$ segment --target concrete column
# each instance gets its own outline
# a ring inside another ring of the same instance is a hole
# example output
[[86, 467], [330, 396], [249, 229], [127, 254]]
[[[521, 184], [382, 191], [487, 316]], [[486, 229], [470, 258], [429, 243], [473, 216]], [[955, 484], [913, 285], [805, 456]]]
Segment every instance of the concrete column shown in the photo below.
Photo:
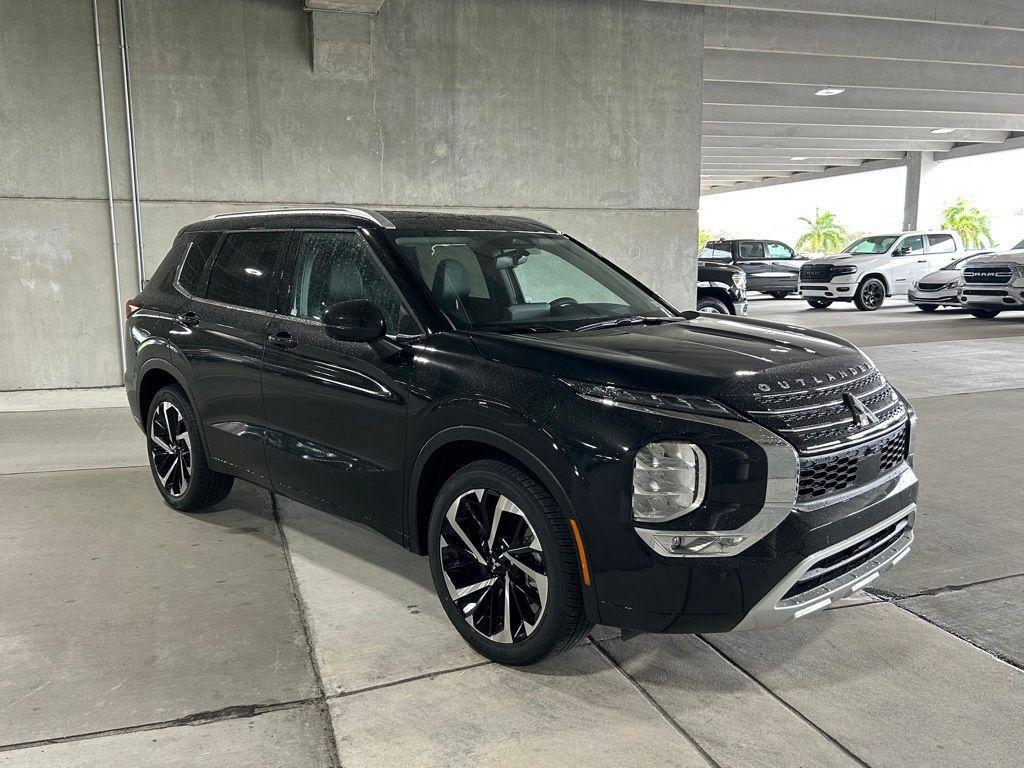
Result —
[[927, 179], [928, 175], [935, 169], [937, 163], [932, 152], [909, 152], [906, 161], [907, 172], [905, 190], [904, 231], [916, 230], [937, 225], [939, 213], [935, 205], [935, 198]]

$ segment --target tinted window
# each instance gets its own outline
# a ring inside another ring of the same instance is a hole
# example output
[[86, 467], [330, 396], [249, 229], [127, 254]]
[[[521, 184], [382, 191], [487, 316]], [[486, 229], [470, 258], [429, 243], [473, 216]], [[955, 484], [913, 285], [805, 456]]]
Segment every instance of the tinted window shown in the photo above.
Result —
[[950, 253], [955, 251], [955, 243], [952, 236], [944, 234], [930, 234], [928, 236], [930, 253]]
[[742, 260], [755, 260], [764, 258], [764, 245], [760, 242], [740, 242], [739, 257]]
[[211, 270], [206, 297], [211, 300], [261, 310], [268, 310], [273, 284], [273, 272], [276, 259], [287, 236], [286, 232], [255, 231], [240, 233], [230, 233], [226, 235]]
[[186, 255], [179, 276], [179, 285], [193, 295], [201, 297], [205, 295], [205, 286], [201, 284], [208, 263], [221, 234], [217, 232], [198, 233], [193, 240]]
[[770, 259], [777, 260], [794, 258], [794, 253], [789, 247], [783, 244], [775, 242], [769, 242], [767, 245], [768, 254]]
[[361, 299], [367, 299], [377, 305], [385, 316], [388, 332], [392, 334], [417, 332], [415, 323], [403, 306], [399, 296], [382, 271], [368, 245], [359, 234], [340, 232], [303, 233], [300, 241], [293, 276], [293, 299], [290, 313], [296, 317], [320, 318], [328, 308], [337, 303]]
[[924, 237], [919, 235], [905, 237], [899, 244], [897, 251], [907, 248], [910, 249], [908, 253], [894, 253], [894, 255], [919, 255], [924, 253]]
[[731, 260], [731, 243], [708, 243], [705, 247], [699, 254], [699, 259], [709, 259], [727, 261]]

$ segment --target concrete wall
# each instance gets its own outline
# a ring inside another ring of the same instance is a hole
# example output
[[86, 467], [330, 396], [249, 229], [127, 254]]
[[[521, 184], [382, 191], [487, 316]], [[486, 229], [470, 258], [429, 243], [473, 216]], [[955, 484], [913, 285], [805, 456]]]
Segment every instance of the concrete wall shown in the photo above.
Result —
[[[702, 9], [631, 0], [389, 0], [377, 17], [304, 13], [299, 0], [126, 0], [142, 211], [142, 242], [147, 274], [156, 268], [178, 227], [213, 212], [281, 204], [356, 203], [366, 205], [518, 211], [571, 231], [683, 306], [692, 305], [699, 169]], [[0, 0], [0, 297], [0, 389], [111, 385], [119, 379], [116, 323], [120, 312], [114, 293], [91, 5], [90, 0]], [[101, 0], [101, 21], [122, 279], [128, 299], [137, 286], [114, 0]]]

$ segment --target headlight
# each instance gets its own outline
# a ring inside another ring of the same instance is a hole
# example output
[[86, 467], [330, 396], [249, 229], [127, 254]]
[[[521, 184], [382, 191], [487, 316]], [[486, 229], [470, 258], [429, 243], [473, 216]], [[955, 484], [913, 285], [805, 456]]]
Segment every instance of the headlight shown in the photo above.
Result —
[[843, 266], [834, 266], [832, 269], [832, 274], [835, 275], [854, 274], [858, 271], [858, 267], [854, 265], [845, 265]]
[[612, 386], [562, 379], [570, 387], [581, 397], [610, 406], [617, 406], [647, 411], [661, 411], [696, 414], [723, 418], [742, 419], [736, 412], [712, 399], [703, 397], [695, 397], [626, 390]]
[[746, 287], [747, 277], [745, 272], [740, 272], [732, 274], [732, 281], [737, 288], [742, 288]]
[[942, 289], [953, 289], [958, 288], [959, 280], [955, 280], [945, 284]]
[[697, 508], [703, 502], [707, 479], [707, 459], [702, 450], [691, 442], [653, 442], [638, 451], [634, 462], [633, 479], [633, 517], [638, 522], [664, 522], [681, 516]]

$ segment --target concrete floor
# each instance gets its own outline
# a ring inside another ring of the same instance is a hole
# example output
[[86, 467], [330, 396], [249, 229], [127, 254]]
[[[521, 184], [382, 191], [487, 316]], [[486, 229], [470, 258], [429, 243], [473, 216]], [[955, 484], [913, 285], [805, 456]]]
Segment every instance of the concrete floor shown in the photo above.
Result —
[[144, 465], [143, 440], [115, 392], [7, 397], [0, 427], [0, 766], [447, 766], [1018, 766], [1024, 749], [1024, 450], [1024, 313], [986, 322], [950, 311], [928, 316], [898, 303], [870, 315], [844, 307], [812, 312], [800, 301], [752, 301], [751, 316], [825, 328], [856, 341], [912, 400], [921, 417], [917, 451], [923, 491], [914, 553], [873, 585], [874, 592], [786, 627], [759, 633], [617, 639], [617, 632], [598, 627], [588, 644], [534, 669], [514, 670], [483, 662], [452, 631], [432, 592], [427, 563], [367, 530], [239, 482], [228, 500], [209, 515], [181, 515], [164, 508]]

